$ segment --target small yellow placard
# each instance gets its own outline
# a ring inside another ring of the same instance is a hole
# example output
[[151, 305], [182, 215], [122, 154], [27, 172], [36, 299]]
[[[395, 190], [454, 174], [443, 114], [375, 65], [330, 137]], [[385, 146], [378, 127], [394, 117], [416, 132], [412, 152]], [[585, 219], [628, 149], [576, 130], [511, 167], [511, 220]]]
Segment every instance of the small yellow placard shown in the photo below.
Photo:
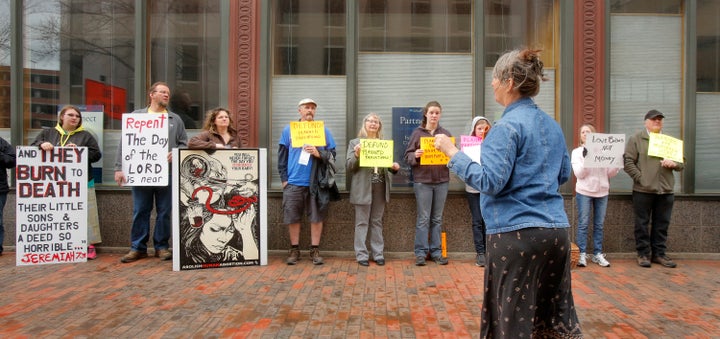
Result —
[[361, 149], [360, 148], [359, 167], [372, 167], [387, 168], [392, 167], [393, 159], [393, 140], [365, 139], [360, 139], [360, 143]]
[[683, 141], [679, 139], [670, 136], [657, 133], [649, 133], [649, 140], [648, 155], [672, 160], [679, 163], [683, 163]]
[[[420, 137], [420, 143], [421, 149], [424, 151], [420, 159], [420, 165], [445, 165], [449, 162], [450, 158], [440, 151], [434, 147], [434, 137]], [[451, 136], [451, 142], [455, 145], [455, 138]]]
[[324, 126], [324, 121], [296, 121], [290, 123], [290, 130], [292, 143], [291, 147], [298, 148], [304, 146], [302, 145], [326, 146], [326, 138]]

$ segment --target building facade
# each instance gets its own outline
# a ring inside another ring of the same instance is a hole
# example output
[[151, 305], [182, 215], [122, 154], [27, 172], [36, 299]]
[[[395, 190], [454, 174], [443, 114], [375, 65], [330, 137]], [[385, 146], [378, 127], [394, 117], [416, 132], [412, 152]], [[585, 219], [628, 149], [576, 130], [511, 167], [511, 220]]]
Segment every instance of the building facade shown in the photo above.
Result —
[[[0, 135], [15, 145], [28, 145], [42, 127], [54, 125], [58, 108], [66, 104], [101, 107], [103, 150], [101, 182], [97, 187], [105, 246], [126, 247], [131, 203], [129, 190], [116, 187], [111, 179], [122, 114], [147, 105], [146, 89], [155, 81], [166, 81], [172, 89], [171, 109], [182, 116], [191, 135], [200, 131], [205, 111], [221, 105], [230, 109], [245, 146], [269, 149], [270, 249], [285, 249], [288, 231], [281, 223], [281, 188], [275, 162], [281, 128], [297, 117], [296, 102], [308, 96], [318, 102], [317, 118], [330, 128], [338, 145], [338, 183], [342, 192], [347, 190], [344, 169], [345, 148], [367, 113], [375, 112], [382, 118], [386, 137], [391, 137], [393, 108], [421, 107], [433, 99], [444, 105], [441, 125], [457, 136], [466, 132], [473, 116], [482, 115], [497, 121], [503, 110], [493, 99], [490, 74], [497, 57], [507, 50], [524, 46], [540, 49], [548, 78], [535, 101], [563, 127], [569, 150], [578, 144], [578, 126], [590, 121], [602, 132], [631, 134], [642, 128], [644, 113], [654, 108], [666, 114], [664, 133], [683, 139], [686, 168], [676, 179], [677, 200], [669, 242], [671, 252], [720, 252], [715, 246], [720, 240], [720, 152], [716, 150], [720, 96], [720, 2], [708, 0], [275, 0], [266, 1], [234, 0], [0, 0]], [[623, 172], [611, 181], [611, 195], [606, 228], [607, 252], [633, 252], [631, 181]], [[388, 251], [411, 251], [415, 199], [409, 187], [394, 187], [386, 223]], [[461, 182], [454, 178], [446, 211], [451, 251], [472, 251], [468, 212]], [[346, 236], [354, 220], [343, 211], [352, 208], [345, 199], [332, 207], [323, 240], [327, 249], [351, 251], [352, 240]], [[563, 186], [569, 214], [574, 221], [573, 183]], [[8, 223], [8, 244], [12, 244], [12, 223]]]

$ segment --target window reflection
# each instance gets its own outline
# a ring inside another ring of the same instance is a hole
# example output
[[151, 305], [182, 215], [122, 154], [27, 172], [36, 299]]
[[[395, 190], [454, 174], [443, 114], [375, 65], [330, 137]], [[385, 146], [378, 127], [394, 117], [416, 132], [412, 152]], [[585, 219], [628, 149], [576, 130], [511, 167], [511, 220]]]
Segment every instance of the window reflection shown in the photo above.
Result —
[[29, 88], [30, 95], [25, 104], [25, 126], [33, 129], [55, 125], [58, 108], [66, 104], [83, 105], [101, 105], [104, 113], [104, 128], [118, 128], [120, 115], [126, 111], [131, 98], [133, 85], [134, 21], [134, 0], [112, 1], [108, 0], [91, 2], [81, 1], [62, 1], [30, 0], [24, 2], [25, 40], [26, 51], [24, 88]]
[[292, 0], [276, 0], [272, 2], [274, 7], [273, 44], [274, 48], [273, 61], [275, 75], [345, 75], [345, 0], [306, 1]]
[[431, 52], [470, 53], [472, 48], [472, 4], [470, 0], [360, 0], [360, 50], [366, 52]]
[[485, 1], [485, 67], [493, 67], [500, 55], [507, 51], [524, 46], [541, 49], [543, 61], [546, 67], [555, 67], [555, 45], [557, 41], [556, 34], [559, 21], [555, 7], [555, 0], [496, 0], [492, 1]]
[[[151, 41], [150, 58], [151, 65], [149, 82], [164, 81], [170, 85], [171, 92], [170, 109], [181, 116], [187, 129], [201, 128], [205, 111], [221, 105], [219, 101], [220, 53], [220, 0], [163, 0], [149, 2], [150, 23], [149, 32]], [[143, 102], [135, 106], [147, 104]]]

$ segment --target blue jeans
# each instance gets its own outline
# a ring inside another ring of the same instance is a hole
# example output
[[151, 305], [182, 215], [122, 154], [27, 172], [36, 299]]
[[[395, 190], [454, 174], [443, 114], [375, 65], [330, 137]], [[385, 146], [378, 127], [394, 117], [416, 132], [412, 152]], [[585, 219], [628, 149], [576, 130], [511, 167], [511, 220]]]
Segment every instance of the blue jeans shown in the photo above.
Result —
[[150, 223], [150, 218], [154, 203], [157, 214], [153, 237], [153, 243], [155, 250], [168, 249], [171, 233], [172, 187], [169, 183], [167, 187], [141, 186], [132, 187], [133, 207], [133, 220], [131, 232], [131, 248], [136, 251], [143, 252], [147, 252], [147, 243], [149, 239]]
[[486, 245], [485, 244], [485, 225], [484, 221], [482, 217], [480, 203], [480, 193], [474, 193], [466, 192], [467, 200], [471, 214], [472, 222], [472, 231], [476, 254], [485, 254]]
[[425, 257], [429, 253], [432, 258], [438, 258], [442, 256], [441, 247], [441, 233], [444, 207], [448, 191], [449, 184], [447, 182], [436, 184], [414, 183], [414, 190], [416, 198], [417, 210], [416, 231], [415, 235], [414, 248], [415, 256], [421, 256]]
[[666, 242], [674, 201], [674, 194], [650, 194], [633, 191], [632, 196], [633, 205], [635, 213], [635, 227], [634, 231], [636, 244], [636, 250], [639, 255], [650, 256], [664, 256], [666, 253]]
[[580, 253], [587, 253], [587, 247], [588, 227], [590, 220], [590, 213], [592, 207], [593, 217], [593, 254], [598, 254], [602, 253], [603, 235], [603, 226], [607, 208], [608, 196], [598, 197], [592, 197], [576, 193], [576, 204], [578, 212], [578, 225], [576, 243], [579, 249]]
[[4, 234], [3, 215], [3, 210], [5, 206], [7, 198], [7, 193], [0, 193], [0, 253], [4, 252], [3, 251]]

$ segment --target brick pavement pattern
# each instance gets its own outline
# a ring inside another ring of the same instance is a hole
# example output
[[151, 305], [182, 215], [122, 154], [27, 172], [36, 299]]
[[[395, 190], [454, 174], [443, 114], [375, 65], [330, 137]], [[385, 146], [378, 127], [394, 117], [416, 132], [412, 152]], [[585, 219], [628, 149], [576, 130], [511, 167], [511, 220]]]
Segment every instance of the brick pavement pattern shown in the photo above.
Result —
[[[99, 254], [98, 259], [87, 263], [16, 267], [14, 253], [6, 253], [0, 259], [0, 337], [114, 337], [182, 338], [203, 337], [272, 338], [455, 338], [478, 337], [479, 331], [483, 268], [475, 267], [473, 259], [454, 259], [451, 252], [450, 265], [417, 267], [410, 255], [405, 259], [388, 259], [386, 266], [361, 267], [350, 257], [327, 257], [325, 265], [315, 266], [306, 257], [294, 266], [285, 265], [283, 256], [270, 256], [269, 266], [214, 269], [173, 272], [171, 263], [150, 257], [131, 264], [120, 264], [118, 254]], [[637, 267], [635, 260], [610, 259], [613, 265], [606, 269], [593, 264], [573, 271], [573, 290], [583, 331], [587, 338], [720, 338], [720, 261], [704, 260], [678, 260], [679, 268], [668, 269], [655, 265], [650, 269]]]

